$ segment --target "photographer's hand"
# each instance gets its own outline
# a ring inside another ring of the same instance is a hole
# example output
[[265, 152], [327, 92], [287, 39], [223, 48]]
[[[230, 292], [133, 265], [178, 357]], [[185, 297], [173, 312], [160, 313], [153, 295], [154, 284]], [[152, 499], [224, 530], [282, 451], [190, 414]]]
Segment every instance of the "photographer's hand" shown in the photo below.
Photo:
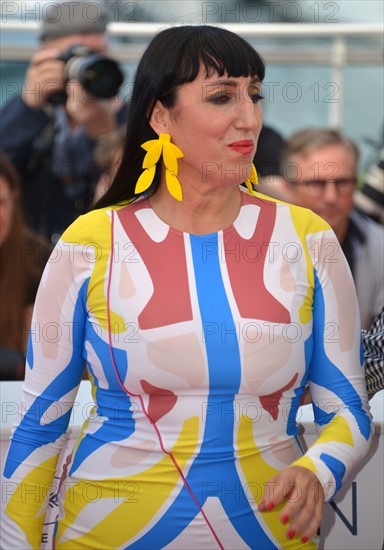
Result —
[[116, 114], [122, 103], [118, 97], [106, 100], [97, 99], [91, 96], [77, 81], [72, 80], [68, 82], [66, 89], [69, 96], [66, 105], [67, 113], [73, 122], [84, 127], [86, 132], [91, 139], [96, 139], [114, 130], [116, 125]]
[[41, 109], [45, 104], [50, 95], [56, 92], [63, 90], [64, 86], [64, 69], [63, 62], [57, 58], [61, 52], [55, 48], [51, 48], [45, 47], [37, 52], [32, 58], [27, 70], [22, 97], [24, 102], [32, 109]]

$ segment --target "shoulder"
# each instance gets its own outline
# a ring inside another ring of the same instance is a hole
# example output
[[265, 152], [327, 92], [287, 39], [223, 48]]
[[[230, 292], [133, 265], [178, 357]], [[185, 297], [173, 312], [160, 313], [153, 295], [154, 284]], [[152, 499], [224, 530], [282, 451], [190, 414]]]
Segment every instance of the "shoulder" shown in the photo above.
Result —
[[60, 241], [65, 243], [80, 244], [85, 244], [89, 243], [94, 233], [96, 233], [98, 228], [103, 228], [104, 230], [108, 228], [110, 224], [110, 217], [106, 208], [102, 210], [95, 210], [78, 217], [64, 232], [61, 236]]
[[373, 240], [380, 239], [381, 243], [384, 239], [384, 227], [378, 223], [371, 219], [368, 219], [367, 229], [367, 233], [369, 237]]
[[350, 215], [351, 220], [364, 234], [368, 234], [372, 233], [380, 235], [384, 235], [384, 226], [371, 219], [371, 218], [355, 209], [353, 209]]
[[65, 231], [62, 235], [60, 240], [65, 243], [88, 245], [96, 242], [101, 245], [105, 244], [106, 242], [110, 243], [112, 216], [112, 212], [124, 208], [127, 203], [122, 203], [116, 205], [94, 210], [78, 217]]
[[257, 193], [254, 198], [256, 203], [258, 203], [260, 207], [270, 207], [275, 208], [279, 216], [284, 218], [285, 217], [293, 223], [297, 232], [301, 235], [329, 232], [333, 234], [332, 229], [326, 221], [309, 209], [289, 203], [280, 200], [260, 193]]
[[350, 220], [354, 227], [355, 231], [357, 230], [360, 235], [359, 243], [356, 244], [362, 249], [371, 250], [375, 250], [377, 254], [384, 254], [384, 227], [367, 216], [355, 210], [353, 210], [350, 216]]

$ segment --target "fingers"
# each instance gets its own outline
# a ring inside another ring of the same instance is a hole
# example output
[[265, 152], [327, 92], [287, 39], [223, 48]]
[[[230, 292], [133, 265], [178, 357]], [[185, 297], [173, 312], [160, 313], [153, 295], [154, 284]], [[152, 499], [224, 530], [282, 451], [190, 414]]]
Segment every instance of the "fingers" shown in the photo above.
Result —
[[323, 502], [314, 495], [317, 492], [308, 487], [308, 490], [303, 489], [300, 494], [291, 495], [287, 496], [288, 503], [281, 512], [280, 521], [287, 526], [286, 536], [290, 539], [299, 535], [304, 543], [315, 535], [322, 521], [322, 514]]
[[272, 510], [282, 503], [286, 503], [282, 509], [280, 515], [280, 520], [282, 524], [287, 526], [286, 533], [288, 540], [299, 536], [304, 544], [315, 535], [321, 524], [324, 499], [324, 495], [322, 487], [316, 476], [311, 471], [304, 468], [295, 466], [284, 469], [265, 484], [266, 488], [262, 499], [258, 506], [260, 512], [267, 512]]
[[32, 108], [41, 108], [46, 102], [49, 96], [53, 93], [63, 89], [64, 83], [64, 63], [58, 57], [60, 52], [55, 49], [51, 48], [38, 51], [32, 58], [27, 70], [23, 95], [24, 102]]
[[297, 533], [301, 533], [300, 537], [303, 543], [307, 542], [309, 540], [314, 536], [315, 536], [322, 522], [322, 513], [323, 505], [319, 506], [321, 507], [316, 507], [313, 515], [309, 522], [305, 523], [301, 528], [291, 524], [291, 528], [293, 531], [297, 528]]
[[30, 61], [30, 66], [36, 66], [40, 65], [49, 60], [56, 60], [60, 63], [63, 62], [58, 59], [61, 53], [59, 49], [50, 47], [46, 47], [38, 50], [32, 57]]

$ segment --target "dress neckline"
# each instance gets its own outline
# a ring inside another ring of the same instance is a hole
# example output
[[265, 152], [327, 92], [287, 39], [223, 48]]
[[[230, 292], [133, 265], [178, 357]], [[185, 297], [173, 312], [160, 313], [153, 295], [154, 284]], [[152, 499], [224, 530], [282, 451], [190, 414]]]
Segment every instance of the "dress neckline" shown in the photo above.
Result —
[[148, 197], [145, 198], [140, 202], [143, 207], [151, 210], [153, 218], [162, 230], [167, 230], [173, 233], [181, 236], [188, 235], [194, 238], [204, 238], [221, 233], [226, 234], [233, 231], [237, 223], [239, 223], [244, 215], [244, 206], [249, 203], [249, 196], [246, 190], [243, 190], [240, 186], [241, 195], [241, 199], [240, 208], [238, 214], [233, 222], [228, 226], [224, 228], [217, 231], [212, 232], [203, 234], [198, 234], [190, 233], [176, 229], [171, 226], [165, 222], [157, 215], [150, 202]]

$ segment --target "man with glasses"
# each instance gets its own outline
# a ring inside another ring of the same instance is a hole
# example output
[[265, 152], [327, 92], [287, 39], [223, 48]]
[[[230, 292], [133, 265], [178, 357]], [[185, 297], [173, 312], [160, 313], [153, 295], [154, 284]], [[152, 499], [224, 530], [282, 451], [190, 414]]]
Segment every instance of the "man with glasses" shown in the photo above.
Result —
[[[356, 144], [336, 130], [328, 129], [309, 129], [294, 133], [286, 142], [282, 152], [282, 172], [286, 185], [288, 200], [293, 203], [310, 209], [327, 221], [335, 232], [350, 266], [356, 287], [360, 310], [362, 327], [368, 329], [375, 317], [380, 311], [384, 303], [383, 269], [384, 265], [384, 228], [354, 209], [354, 196], [356, 185], [359, 152]], [[319, 252], [329, 255], [328, 261], [332, 260], [331, 250]]]

